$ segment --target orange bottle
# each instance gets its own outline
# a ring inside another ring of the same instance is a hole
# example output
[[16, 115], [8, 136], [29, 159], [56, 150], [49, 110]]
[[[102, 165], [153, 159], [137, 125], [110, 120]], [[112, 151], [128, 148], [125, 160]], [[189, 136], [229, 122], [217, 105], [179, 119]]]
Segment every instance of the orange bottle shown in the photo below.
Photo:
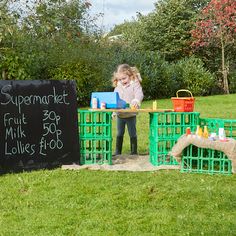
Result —
[[189, 135], [191, 135], [191, 131], [190, 127], [187, 127], [186, 129], [186, 133], [187, 137]]

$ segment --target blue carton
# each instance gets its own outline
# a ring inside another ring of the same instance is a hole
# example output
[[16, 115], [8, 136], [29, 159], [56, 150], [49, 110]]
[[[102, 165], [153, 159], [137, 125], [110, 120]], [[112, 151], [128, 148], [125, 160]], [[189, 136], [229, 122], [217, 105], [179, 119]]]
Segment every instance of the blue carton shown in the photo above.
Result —
[[91, 108], [92, 106], [92, 99], [95, 98], [97, 99], [97, 108], [101, 108], [101, 103], [104, 102], [106, 103], [106, 109], [122, 109], [126, 108], [126, 102], [124, 100], [120, 99], [119, 94], [116, 92], [92, 92], [90, 104]]

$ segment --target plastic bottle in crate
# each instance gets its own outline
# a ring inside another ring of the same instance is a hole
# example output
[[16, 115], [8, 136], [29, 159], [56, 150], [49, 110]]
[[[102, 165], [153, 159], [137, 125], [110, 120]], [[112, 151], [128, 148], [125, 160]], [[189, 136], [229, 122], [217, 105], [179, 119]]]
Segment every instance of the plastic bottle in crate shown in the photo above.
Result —
[[219, 128], [219, 134], [218, 132], [219, 137], [219, 140], [225, 140], [226, 138], [226, 136], [224, 128]]
[[207, 126], [204, 126], [203, 136], [204, 138], [208, 138], [209, 136], [209, 134]]
[[203, 133], [202, 128], [198, 125], [197, 124], [196, 135], [198, 137], [202, 137], [203, 135]]
[[98, 108], [98, 101], [96, 97], [93, 97], [92, 100], [92, 109], [94, 109]]

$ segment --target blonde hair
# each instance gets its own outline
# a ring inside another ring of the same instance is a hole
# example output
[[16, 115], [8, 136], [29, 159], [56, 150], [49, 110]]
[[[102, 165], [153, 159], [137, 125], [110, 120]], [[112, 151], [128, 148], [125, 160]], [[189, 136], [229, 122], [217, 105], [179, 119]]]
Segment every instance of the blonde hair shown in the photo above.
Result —
[[137, 81], [141, 82], [142, 80], [141, 76], [137, 68], [136, 67], [132, 67], [127, 64], [120, 64], [117, 68], [115, 72], [113, 73], [112, 82], [114, 87], [116, 87], [118, 82], [118, 80], [117, 75], [121, 73], [128, 75], [131, 81]]

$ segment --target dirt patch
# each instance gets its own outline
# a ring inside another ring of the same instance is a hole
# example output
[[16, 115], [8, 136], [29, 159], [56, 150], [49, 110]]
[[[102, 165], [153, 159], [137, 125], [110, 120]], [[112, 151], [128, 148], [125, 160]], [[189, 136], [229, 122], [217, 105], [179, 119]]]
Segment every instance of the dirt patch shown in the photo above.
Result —
[[144, 155], [146, 156], [140, 155], [119, 155], [114, 157], [113, 158], [112, 163], [114, 164], [110, 165], [106, 164], [98, 165], [100, 164], [80, 165], [75, 164], [71, 165], [64, 165], [63, 164], [62, 169], [77, 170], [83, 169], [98, 170], [119, 171], [152, 171], [164, 169], [180, 169], [180, 166], [174, 165], [168, 165], [154, 166], [150, 163], [149, 159], [149, 155]]

